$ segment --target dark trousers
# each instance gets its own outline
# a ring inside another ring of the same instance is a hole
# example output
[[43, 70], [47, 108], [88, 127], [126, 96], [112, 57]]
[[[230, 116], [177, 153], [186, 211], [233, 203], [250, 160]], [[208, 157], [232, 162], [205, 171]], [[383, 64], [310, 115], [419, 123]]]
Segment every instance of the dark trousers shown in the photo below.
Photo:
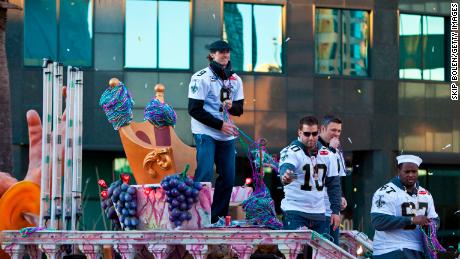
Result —
[[207, 135], [203, 134], [194, 134], [197, 152], [197, 168], [196, 168], [194, 180], [200, 182], [211, 182], [214, 174], [214, 163], [216, 166], [216, 172], [218, 176], [215, 183], [213, 202], [211, 208], [211, 222], [213, 223], [217, 222], [219, 217], [225, 217], [228, 213], [228, 209], [235, 178], [235, 140], [223, 141], [218, 141]]
[[339, 231], [339, 227], [338, 226], [334, 232], [333, 227], [333, 225], [330, 225], [331, 216], [326, 216], [326, 221], [327, 225], [325, 231], [324, 229], [324, 233], [328, 233], [330, 235], [326, 237], [337, 245], [339, 245], [339, 235], [340, 235]]
[[323, 234], [327, 224], [327, 226], [328, 226], [327, 222], [323, 220], [315, 220], [308, 218], [306, 213], [299, 212], [295, 211], [287, 211], [283, 212], [283, 223], [284, 227], [282, 227], [286, 230], [295, 230], [301, 227], [306, 227], [319, 233], [319, 234]]
[[425, 259], [425, 257], [423, 253], [422, 252], [409, 249], [405, 249], [401, 250], [397, 250], [387, 253], [380, 255], [374, 256], [371, 258], [376, 259]]
[[[284, 211], [283, 214], [283, 228], [286, 230], [295, 230], [301, 227], [306, 227], [319, 233], [319, 234], [323, 234], [323, 233], [327, 226], [329, 226], [329, 222], [322, 220], [315, 220], [308, 218], [308, 214], [296, 211]], [[297, 256], [297, 259], [303, 259], [312, 258], [312, 248], [307, 245], [303, 248], [303, 252]]]

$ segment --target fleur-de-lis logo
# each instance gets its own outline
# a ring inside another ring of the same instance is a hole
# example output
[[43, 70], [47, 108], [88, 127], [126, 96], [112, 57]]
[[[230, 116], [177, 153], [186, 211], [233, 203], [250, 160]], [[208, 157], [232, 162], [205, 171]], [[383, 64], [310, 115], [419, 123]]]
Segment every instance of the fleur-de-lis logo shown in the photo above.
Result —
[[383, 196], [384, 195], [379, 195], [379, 198], [375, 203], [378, 208], [382, 208], [386, 203], [386, 202], [382, 200]]
[[192, 93], [195, 94], [197, 92], [198, 88], [196, 81], [195, 81], [194, 85], [191, 86]]

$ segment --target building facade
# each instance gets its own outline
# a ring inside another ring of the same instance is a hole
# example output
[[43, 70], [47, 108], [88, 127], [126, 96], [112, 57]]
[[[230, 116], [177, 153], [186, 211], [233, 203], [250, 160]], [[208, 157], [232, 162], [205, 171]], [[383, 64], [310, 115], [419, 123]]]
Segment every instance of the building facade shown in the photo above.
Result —
[[[347, 166], [354, 172], [343, 181], [348, 207], [344, 214], [349, 225], [368, 234], [372, 233], [369, 215], [372, 193], [396, 174], [395, 155], [402, 153], [416, 153], [424, 159], [420, 180], [432, 193], [443, 223], [439, 233], [443, 241], [454, 244], [460, 240], [460, 216], [453, 213], [460, 209], [460, 157], [460, 102], [450, 100], [450, 1], [401, 0], [397, 1], [359, 0], [238, 0], [200, 0], [178, 1], [130, 0], [9, 0], [24, 10], [8, 10], [7, 49], [12, 99], [14, 174], [19, 178], [27, 172], [28, 140], [25, 114], [30, 108], [41, 112], [42, 96], [41, 58], [47, 57], [84, 69], [84, 118], [83, 161], [88, 209], [98, 207], [97, 177], [109, 180], [113, 175], [115, 159], [124, 157], [120, 139], [107, 121], [98, 101], [110, 78], [117, 77], [127, 85], [135, 101], [135, 120], [142, 121], [144, 108], [153, 96], [153, 88], [158, 82], [166, 85], [166, 101], [175, 108], [178, 118], [176, 132], [185, 143], [193, 145], [187, 106], [188, 85], [192, 74], [207, 66], [207, 44], [218, 39], [226, 39], [233, 46], [232, 57], [233, 67], [244, 81], [245, 113], [234, 121], [245, 132], [256, 139], [266, 137], [271, 153], [277, 153], [295, 137], [298, 119], [305, 114], [321, 115], [334, 114], [343, 119], [342, 147], [345, 153]], [[242, 146], [238, 146], [240, 176], [235, 184], [242, 184], [245, 176], [250, 175]], [[275, 176], [269, 181], [275, 200], [280, 198]], [[102, 228], [100, 223], [90, 225], [91, 220], [85, 219], [85, 229]]]

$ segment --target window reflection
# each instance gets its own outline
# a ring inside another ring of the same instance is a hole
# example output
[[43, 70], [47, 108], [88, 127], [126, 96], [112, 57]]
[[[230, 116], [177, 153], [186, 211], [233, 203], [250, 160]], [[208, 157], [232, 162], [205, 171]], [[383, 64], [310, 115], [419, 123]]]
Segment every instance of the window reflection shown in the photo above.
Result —
[[281, 27], [282, 23], [281, 18], [281, 6], [259, 5], [254, 5], [254, 23], [256, 46], [253, 42], [253, 47], [256, 48], [254, 62], [254, 71], [259, 72], [281, 72], [281, 57], [282, 35]]
[[274, 72], [282, 73], [282, 6], [273, 5], [240, 4], [224, 3], [224, 40], [227, 40], [233, 49], [231, 56], [233, 69], [237, 71]]
[[26, 0], [24, 4], [24, 65], [34, 66], [38, 66], [42, 64], [42, 59], [45, 58], [57, 59], [57, 21], [56, 17], [57, 13], [55, 0]]
[[156, 17], [157, 1], [127, 1], [126, 4], [125, 51], [125, 66], [133, 68], [157, 68], [156, 62], [157, 58], [156, 53], [157, 45], [156, 47], [157, 41], [156, 37], [157, 33], [157, 21]]
[[344, 75], [363, 76], [367, 76], [368, 58], [368, 33], [369, 15], [367, 11], [343, 10], [342, 13], [342, 26], [343, 30], [342, 37], [342, 45], [343, 43], [342, 52], [342, 67]]
[[444, 68], [444, 54], [444, 17], [425, 16], [422, 18], [423, 24], [423, 65], [424, 63], [423, 72], [423, 79], [428, 80], [438, 80], [443, 81], [445, 73]]
[[159, 1], [159, 8], [159, 67], [162, 68], [168, 68], [187, 69], [189, 68], [190, 44], [189, 45], [190, 34], [189, 3], [181, 1]]
[[400, 78], [413, 79], [422, 79], [421, 66], [422, 62], [420, 53], [422, 45], [420, 36], [421, 32], [421, 15], [414, 15], [400, 14], [400, 36], [399, 40], [400, 48]]
[[316, 57], [315, 61], [316, 72], [322, 74], [340, 74], [340, 66], [341, 62], [340, 58], [339, 37], [340, 33], [338, 23], [339, 25], [339, 10], [335, 9], [316, 9], [315, 38], [315, 51]]
[[60, 41], [59, 58], [65, 65], [82, 66], [91, 66], [92, 62], [92, 40], [93, 36], [92, 27], [92, 21], [93, 17], [92, 13], [92, 5], [90, 0], [75, 0], [71, 1], [61, 1], [60, 8], [59, 43]]
[[360, 76], [368, 76], [368, 55], [369, 33], [369, 12], [358, 10], [342, 10], [336, 9], [316, 8], [315, 37], [315, 56], [316, 54], [315, 65], [316, 73], [330, 75], [330, 74]]
[[443, 81], [445, 77], [445, 45], [444, 28], [445, 24], [444, 17], [429, 16], [408, 14], [400, 14], [400, 34], [400, 68], [399, 72], [400, 78], [409, 79], [439, 80]]
[[190, 66], [190, 5], [189, 1], [162, 1], [140, 0], [126, 0], [126, 21], [125, 44], [125, 67], [132, 68], [154, 68], [177, 69], [188, 69]]
[[[47, 58], [60, 61], [66, 65], [83, 66], [92, 66], [93, 13], [91, 0], [77, 0], [67, 1], [45, 0], [26, 0], [24, 3], [25, 10], [24, 25], [24, 65], [31, 66], [41, 66], [43, 58]], [[55, 6], [60, 5], [59, 11]], [[60, 17], [58, 25], [58, 16]]]

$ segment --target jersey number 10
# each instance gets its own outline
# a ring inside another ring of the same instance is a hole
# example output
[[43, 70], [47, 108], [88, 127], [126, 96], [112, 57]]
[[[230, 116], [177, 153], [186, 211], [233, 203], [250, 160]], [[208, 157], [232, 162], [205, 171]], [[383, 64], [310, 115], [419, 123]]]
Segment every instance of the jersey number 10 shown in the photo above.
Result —
[[314, 170], [313, 175], [311, 175], [310, 164], [305, 164], [302, 168], [305, 174], [304, 183], [305, 184], [301, 185], [301, 190], [308, 191], [312, 191], [312, 187], [314, 187], [310, 185], [310, 179], [312, 176], [315, 187], [318, 191], [322, 191], [325, 184], [325, 182], [327, 171], [327, 166], [324, 164], [318, 164], [314, 166]]

